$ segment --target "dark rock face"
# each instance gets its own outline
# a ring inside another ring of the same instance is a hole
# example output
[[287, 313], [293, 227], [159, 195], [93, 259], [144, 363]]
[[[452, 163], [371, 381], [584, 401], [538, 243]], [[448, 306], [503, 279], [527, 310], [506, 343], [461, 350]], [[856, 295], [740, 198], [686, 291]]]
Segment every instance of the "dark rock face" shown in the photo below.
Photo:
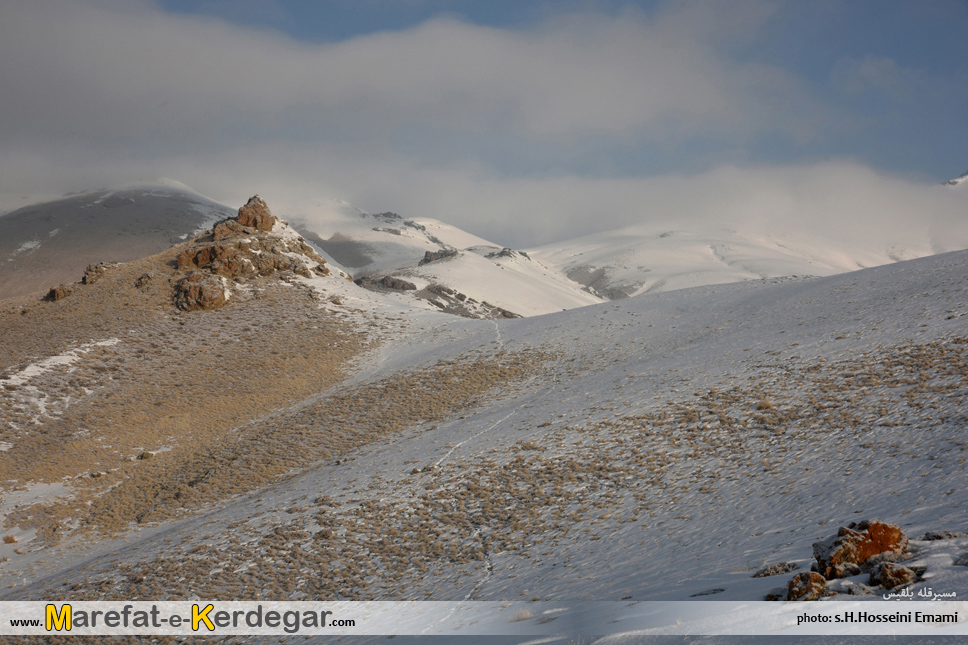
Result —
[[264, 231], [271, 231], [274, 225], [277, 220], [271, 213], [266, 203], [256, 194], [243, 206], [238, 210], [238, 221], [241, 225]]
[[794, 577], [789, 581], [787, 591], [787, 601], [810, 601], [819, 599], [824, 593], [826, 586], [826, 582], [823, 576], [815, 572], [803, 572]]
[[855, 566], [863, 565], [876, 556], [887, 554], [899, 555], [905, 552], [908, 546], [908, 539], [898, 526], [881, 522], [875, 519], [871, 519], [850, 527], [840, 527], [837, 536], [813, 544], [813, 549], [816, 560], [816, 570], [828, 580], [855, 574]]
[[380, 280], [380, 284], [390, 289], [399, 290], [416, 290], [416, 286], [414, 284], [404, 280], [390, 276], [386, 276]]
[[51, 302], [61, 300], [69, 296], [73, 293], [73, 288], [62, 283], [61, 285], [51, 288], [44, 299]]
[[442, 250], [434, 252], [429, 251], [425, 252], [425, 257], [418, 262], [418, 266], [420, 266], [444, 259], [457, 256], [458, 251], [453, 249], [442, 249]]

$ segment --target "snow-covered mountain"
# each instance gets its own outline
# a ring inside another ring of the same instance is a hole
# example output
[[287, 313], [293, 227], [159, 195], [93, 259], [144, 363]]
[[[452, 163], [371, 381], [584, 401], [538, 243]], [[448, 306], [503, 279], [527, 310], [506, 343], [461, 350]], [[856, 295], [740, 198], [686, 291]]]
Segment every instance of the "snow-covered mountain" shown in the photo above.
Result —
[[[651, 294], [519, 320], [468, 320], [395, 302], [332, 275], [247, 278], [218, 310], [176, 313], [162, 296], [177, 248], [141, 263], [120, 266], [65, 300], [31, 312], [4, 311], [3, 369], [31, 406], [36, 422], [7, 407], [0, 465], [11, 541], [0, 576], [4, 599], [49, 598], [65, 589], [77, 599], [252, 598], [265, 599], [425, 599], [452, 602], [435, 628], [443, 629], [464, 600], [760, 600], [811, 566], [813, 543], [836, 535], [838, 527], [871, 517], [898, 525], [912, 540], [900, 563], [920, 573], [909, 589], [968, 594], [965, 467], [968, 250], [822, 278], [752, 281]], [[828, 599], [876, 600], [886, 593], [864, 573], [827, 581]], [[535, 625], [546, 615], [502, 613], [493, 620]], [[157, 277], [143, 293], [133, 279], [149, 268]], [[633, 632], [643, 624], [632, 620], [609, 628]]]
[[[562, 273], [597, 295], [610, 299], [697, 286], [788, 276], [826, 276], [956, 250], [968, 248], [968, 196], [965, 192], [965, 218], [940, 227], [932, 224], [931, 213], [925, 213], [923, 220], [885, 221], [882, 229], [876, 226], [859, 229], [846, 222], [815, 230], [806, 222], [783, 222], [782, 217], [767, 226], [739, 223], [735, 225], [711, 223], [677, 226], [662, 222], [637, 225], [528, 249], [528, 255]], [[959, 191], [968, 184], [968, 174], [945, 184]]]
[[90, 264], [113, 261], [125, 262], [156, 253], [186, 239], [194, 233], [211, 225], [214, 221], [232, 215], [233, 210], [198, 193], [184, 184], [173, 180], [161, 180], [156, 182], [142, 182], [111, 189], [100, 189], [24, 206], [0, 216], [0, 300], [43, 290], [64, 282], [75, 282]]
[[506, 248], [447, 224], [430, 218], [406, 218], [391, 212], [372, 214], [364, 212], [344, 202], [327, 202], [292, 210], [288, 215], [298, 230], [337, 265], [352, 273], [358, 284], [399, 301], [474, 317], [531, 316], [603, 302], [602, 298], [583, 290], [581, 286], [527, 254]]

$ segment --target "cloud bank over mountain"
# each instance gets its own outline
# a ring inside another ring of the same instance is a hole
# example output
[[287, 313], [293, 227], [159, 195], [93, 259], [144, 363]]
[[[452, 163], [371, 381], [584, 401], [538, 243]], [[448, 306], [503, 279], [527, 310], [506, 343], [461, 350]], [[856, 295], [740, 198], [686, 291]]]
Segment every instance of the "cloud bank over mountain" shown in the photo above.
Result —
[[[801, 74], [747, 53], [786, 8], [783, 3], [745, 2], [724, 7], [691, 3], [664, 6], [650, 13], [638, 9], [558, 14], [523, 28], [500, 28], [443, 16], [403, 29], [358, 35], [338, 42], [308, 43], [276, 31], [247, 27], [213, 17], [167, 13], [151, 2], [114, 0], [42, 1], [0, 6], [0, 83], [6, 95], [0, 110], [0, 192], [71, 190], [161, 176], [183, 179], [215, 198], [234, 203], [255, 189], [281, 204], [320, 197], [344, 198], [371, 211], [385, 209], [441, 219], [509, 245], [531, 245], [659, 217], [784, 218], [805, 222], [821, 217], [858, 226], [883, 225], [930, 210], [941, 221], [957, 212], [956, 198], [923, 184], [876, 173], [864, 159], [826, 162], [812, 153], [816, 145], [864, 128], [864, 117], [829, 99]], [[911, 73], [884, 57], [842, 61], [833, 68], [831, 84], [852, 97], [874, 90], [898, 93]], [[806, 151], [807, 161], [767, 164], [755, 157], [772, 144]], [[950, 80], [918, 76], [924, 94]]]

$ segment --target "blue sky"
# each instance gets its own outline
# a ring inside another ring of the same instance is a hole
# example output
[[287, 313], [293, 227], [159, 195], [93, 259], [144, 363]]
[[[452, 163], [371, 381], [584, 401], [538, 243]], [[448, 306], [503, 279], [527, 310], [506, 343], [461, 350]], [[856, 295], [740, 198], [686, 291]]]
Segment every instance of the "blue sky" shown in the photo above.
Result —
[[839, 188], [829, 183], [839, 176], [931, 187], [968, 169], [968, 3], [964, 0], [734, 0], [718, 2], [527, 2], [448, 0], [36, 0], [0, 5], [0, 87], [0, 192], [73, 190], [159, 176], [172, 177], [229, 202], [257, 192], [291, 202], [340, 197], [371, 211], [390, 210], [449, 221], [509, 244], [531, 244], [679, 212], [674, 186], [703, 184], [702, 178], [740, 172], [753, 200], [764, 181], [788, 185], [793, 199]]

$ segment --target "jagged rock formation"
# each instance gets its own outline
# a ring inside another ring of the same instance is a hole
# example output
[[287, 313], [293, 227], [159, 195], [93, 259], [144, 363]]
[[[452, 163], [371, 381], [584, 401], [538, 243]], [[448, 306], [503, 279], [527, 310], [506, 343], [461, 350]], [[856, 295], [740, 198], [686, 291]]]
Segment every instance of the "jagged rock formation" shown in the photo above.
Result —
[[271, 213], [266, 203], [257, 194], [249, 199], [247, 203], [239, 209], [237, 220], [242, 226], [251, 227], [263, 231], [271, 231], [277, 220]]
[[209, 233], [199, 238], [180, 253], [176, 261], [177, 269], [191, 271], [176, 283], [174, 299], [177, 306], [186, 311], [217, 308], [225, 304], [229, 298], [228, 281], [287, 272], [308, 278], [330, 274], [325, 261], [303, 239], [286, 228], [276, 234], [272, 230], [279, 221], [272, 215], [264, 201], [256, 195], [240, 208], [238, 216], [217, 222]]

